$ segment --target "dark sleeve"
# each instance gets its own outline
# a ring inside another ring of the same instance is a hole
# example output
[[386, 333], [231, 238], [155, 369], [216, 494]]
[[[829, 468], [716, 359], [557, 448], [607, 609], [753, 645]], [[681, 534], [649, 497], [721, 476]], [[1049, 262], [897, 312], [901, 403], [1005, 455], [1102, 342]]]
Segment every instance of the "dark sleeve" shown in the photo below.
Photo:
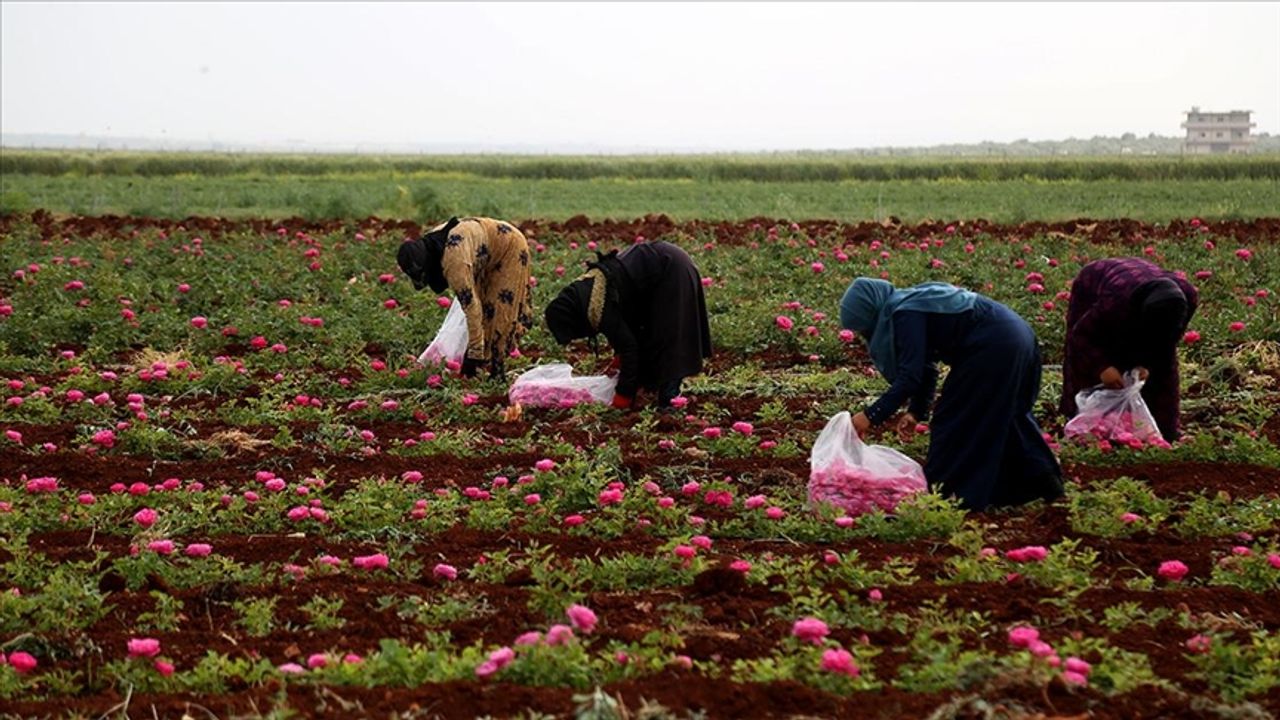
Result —
[[616, 394], [627, 397], [634, 397], [639, 385], [639, 345], [631, 329], [626, 322], [614, 308], [606, 306], [601, 319], [600, 330], [620, 360]]
[[1125, 309], [1105, 296], [1099, 296], [1090, 309], [1085, 310], [1068, 330], [1068, 351], [1072, 353], [1077, 369], [1087, 374], [1091, 383], [1097, 383], [1100, 375], [1107, 367], [1113, 366], [1122, 371], [1126, 370], [1121, 354], [1122, 333], [1117, 330], [1125, 326]]
[[910, 413], [915, 416], [918, 421], [924, 422], [928, 420], [933, 402], [938, 376], [938, 369], [936, 363], [926, 363], [924, 369], [924, 377], [919, 390], [913, 395], [908, 407]]
[[1098, 383], [1101, 372], [1113, 364], [1108, 359], [1108, 354], [1103, 346], [1109, 333], [1106, 330], [1107, 322], [1100, 308], [1094, 308], [1083, 313], [1077, 321], [1068, 331], [1068, 345], [1076, 366], [1094, 384]]
[[1071, 367], [1084, 388], [1097, 384], [1101, 372], [1112, 365], [1122, 370], [1123, 333], [1116, 330], [1125, 326], [1129, 293], [1108, 280], [1107, 268], [1112, 267], [1104, 261], [1086, 266], [1072, 284], [1068, 313], [1066, 351], [1071, 357]]
[[[925, 386], [927, 361], [927, 314], [919, 312], [903, 311], [894, 314], [892, 319], [897, 366], [895, 378], [890, 387], [865, 413], [873, 425], [882, 423], [895, 413], [909, 398], [914, 400], [920, 397]], [[936, 383], [936, 367], [933, 377]]]

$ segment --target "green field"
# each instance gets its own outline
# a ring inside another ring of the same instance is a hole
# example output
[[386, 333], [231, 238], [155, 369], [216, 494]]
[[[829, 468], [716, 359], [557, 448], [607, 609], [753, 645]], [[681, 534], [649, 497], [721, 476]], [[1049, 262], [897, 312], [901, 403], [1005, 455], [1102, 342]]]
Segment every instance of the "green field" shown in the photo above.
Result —
[[545, 157], [459, 156], [440, 157], [304, 156], [50, 152], [5, 150], [0, 156], [0, 212], [44, 209], [81, 214], [126, 214], [173, 218], [189, 216], [345, 218], [371, 215], [429, 220], [452, 214], [481, 214], [505, 217], [563, 219], [576, 215], [623, 218], [661, 212], [677, 219], [738, 219], [757, 216], [845, 220], [983, 218], [1003, 222], [1120, 217], [1156, 222], [1182, 217], [1237, 219], [1274, 215], [1280, 206], [1280, 157], [1212, 158], [1094, 158], [1063, 160], [886, 160], [826, 155], [784, 155], [665, 157]]

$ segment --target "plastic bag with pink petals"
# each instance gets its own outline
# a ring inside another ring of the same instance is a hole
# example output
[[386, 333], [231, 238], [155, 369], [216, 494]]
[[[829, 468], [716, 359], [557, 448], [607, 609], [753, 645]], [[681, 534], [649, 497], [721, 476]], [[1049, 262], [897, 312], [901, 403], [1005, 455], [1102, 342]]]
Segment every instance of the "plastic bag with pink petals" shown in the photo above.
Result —
[[554, 407], [567, 408], [586, 403], [612, 403], [618, 378], [600, 375], [573, 377], [571, 365], [558, 363], [535, 367], [520, 375], [513, 384], [509, 392], [510, 403], [530, 407]]
[[1130, 370], [1124, 374], [1124, 386], [1118, 390], [1099, 385], [1076, 394], [1077, 414], [1064, 426], [1064, 437], [1086, 442], [1091, 438], [1113, 441], [1132, 446], [1147, 444], [1160, 446], [1165, 444], [1155, 420], [1140, 393], [1145, 383], [1139, 379], [1136, 370]]
[[851, 516], [866, 514], [877, 509], [892, 512], [902, 500], [928, 489], [921, 465], [893, 448], [863, 443], [857, 434], [848, 412], [841, 412], [832, 418], [817, 439], [811, 453], [811, 473], [808, 488], [808, 500], [812, 507], [827, 503], [837, 506]]

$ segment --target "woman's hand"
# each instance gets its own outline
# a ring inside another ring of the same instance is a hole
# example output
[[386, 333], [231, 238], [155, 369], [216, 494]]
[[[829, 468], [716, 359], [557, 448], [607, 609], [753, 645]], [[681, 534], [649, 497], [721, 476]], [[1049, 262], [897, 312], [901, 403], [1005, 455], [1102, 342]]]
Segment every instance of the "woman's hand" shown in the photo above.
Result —
[[898, 421], [896, 429], [900, 440], [905, 443], [911, 441], [915, 434], [918, 421], [912, 413], [907, 412]]
[[864, 412], [859, 412], [852, 417], [853, 426], [860, 437], [864, 437], [866, 433], [871, 427], [872, 423], [871, 422]]
[[1115, 389], [1123, 387], [1123, 376], [1116, 367], [1112, 366], [1106, 368], [1100, 375], [1101, 382], [1104, 386]]

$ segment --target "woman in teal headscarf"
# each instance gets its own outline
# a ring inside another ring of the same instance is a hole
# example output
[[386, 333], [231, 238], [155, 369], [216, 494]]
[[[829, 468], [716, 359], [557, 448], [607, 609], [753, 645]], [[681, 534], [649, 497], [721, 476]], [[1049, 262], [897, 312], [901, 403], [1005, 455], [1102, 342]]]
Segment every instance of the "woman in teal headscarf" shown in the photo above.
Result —
[[911, 436], [917, 422], [928, 420], [938, 377], [938, 360], [950, 366], [930, 427], [930, 445], [924, 468], [930, 486], [959, 499], [967, 509], [977, 510], [1056, 498], [1063, 493], [1060, 467], [1032, 415], [1041, 380], [1041, 358], [1033, 329], [1009, 308], [979, 294], [944, 283], [926, 283], [902, 290], [881, 279], [858, 278], [849, 286], [840, 303], [841, 325], [863, 336], [875, 366], [892, 386], [877, 402], [853, 418], [859, 434], [889, 419], [905, 402], [910, 404], [896, 427], [905, 440]]

